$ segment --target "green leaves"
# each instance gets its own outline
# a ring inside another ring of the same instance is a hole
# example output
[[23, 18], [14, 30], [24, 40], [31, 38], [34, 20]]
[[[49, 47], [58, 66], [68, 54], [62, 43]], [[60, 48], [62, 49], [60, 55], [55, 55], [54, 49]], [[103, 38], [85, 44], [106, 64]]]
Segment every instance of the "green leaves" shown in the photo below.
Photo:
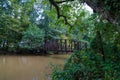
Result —
[[[119, 63], [120, 62], [115, 60], [117, 60], [117, 58], [113, 58], [115, 59], [109, 57], [110, 58], [105, 61], [102, 60], [102, 56], [101, 55], [96, 53], [97, 54], [93, 54], [90, 50], [89, 52], [83, 50], [83, 51], [78, 52], [74, 52], [71, 56], [67, 61], [65, 65], [63, 70], [62, 70], [58, 68], [54, 68], [51, 78], [53, 79], [51, 80], [76, 80], [74, 79], [80, 80], [78, 79], [85, 80], [118, 80], [120, 79], [119, 74], [120, 74], [118, 66], [119, 68], [120, 66], [120, 64], [116, 64], [115, 62]], [[115, 56], [115, 54], [112, 54], [111, 52], [111, 54]], [[108, 57], [107, 55], [106, 58], [108, 58]]]
[[[0, 16], [1, 14], [0, 19], [0, 42], [2, 46], [3, 44], [4, 40], [5, 41], [8, 43], [6, 44], [8, 47], [9, 49], [11, 45], [14, 47], [12, 47], [14, 50], [17, 45], [18, 47], [18, 44], [21, 40], [22, 36], [22, 32], [26, 30], [28, 27], [30, 23], [31, 25], [30, 18], [30, 14], [33, 9], [33, 6], [35, 1], [31, 0], [28, 1], [24, 3], [20, 0], [5, 0], [7, 1], [2, 2], [4, 1], [0, 1]], [[3, 5], [4, 5], [6, 4], [6, 5], [4, 8]]]
[[30, 42], [30, 45], [22, 46], [24, 47], [31, 48], [35, 48], [41, 46], [42, 43], [43, 45], [45, 34], [44, 30], [37, 27], [37, 26], [33, 24], [31, 25], [30, 25], [28, 29], [23, 33], [22, 41], [24, 42], [25, 41], [26, 43], [26, 40], [29, 44]]

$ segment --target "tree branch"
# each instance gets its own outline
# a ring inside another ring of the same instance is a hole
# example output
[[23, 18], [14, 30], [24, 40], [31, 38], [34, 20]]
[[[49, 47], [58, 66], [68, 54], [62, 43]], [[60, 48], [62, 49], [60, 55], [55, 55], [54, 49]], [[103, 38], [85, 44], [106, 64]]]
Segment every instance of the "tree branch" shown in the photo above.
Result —
[[[56, 2], [53, 0], [49, 0], [50, 4], [54, 6], [57, 12], [57, 18], [60, 19], [58, 18], [63, 17], [66, 25], [71, 26], [69, 27], [73, 27], [68, 21], [66, 16], [60, 14], [60, 9], [58, 5], [56, 4], [65, 2], [67, 1], [62, 1]], [[72, 0], [72, 1], [73, 1], [74, 0]]]
[[55, 1], [56, 4], [60, 4], [68, 1], [65, 0], [63, 1]]
[[62, 17], [63, 17], [65, 21], [65, 24], [71, 27], [72, 28], [73, 27], [68, 21], [66, 16], [62, 15], [59, 16]]
[[[103, 18], [116, 25], [118, 22], [118, 17], [115, 16], [117, 16], [113, 10], [112, 9], [108, 11], [109, 10], [105, 10], [106, 5], [105, 7], [106, 3], [105, 5], [104, 1], [100, 0], [94, 1], [96, 0], [83, 0], [83, 2], [89, 5], [95, 12], [100, 13], [103, 17]], [[120, 1], [118, 0], [118, 4]], [[119, 11], [119, 13], [120, 13], [120, 12]]]
[[[56, 4], [60, 4], [66, 2], [68, 2], [69, 0], [66, 1], [67, 0], [62, 0], [64, 1], [55, 1]], [[70, 0], [71, 1], [75, 1], [74, 0]]]
[[57, 12], [57, 15], [59, 19], [60, 17], [60, 11], [59, 7], [55, 1], [53, 0], [49, 0], [50, 4], [54, 6]]

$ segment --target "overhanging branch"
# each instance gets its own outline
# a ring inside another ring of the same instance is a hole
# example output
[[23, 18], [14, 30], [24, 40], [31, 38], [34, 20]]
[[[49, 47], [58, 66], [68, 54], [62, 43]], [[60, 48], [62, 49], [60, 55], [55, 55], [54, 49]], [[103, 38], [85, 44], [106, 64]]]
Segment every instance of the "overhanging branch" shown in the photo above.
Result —
[[68, 1], [65, 0], [63, 1], [55, 1], [56, 4], [60, 4]]
[[66, 25], [70, 26], [72, 28], [73, 27], [68, 21], [66, 16], [62, 15], [59, 16], [62, 17], [63, 17]]
[[[66, 2], [68, 2], [69, 0], [62, 0], [64, 1], [55, 1], [55, 3], [60, 4]], [[70, 1], [75, 1], [74, 0], [70, 0]]]
[[[59, 3], [68, 2], [66, 1], [59, 1], [57, 2], [53, 0], [49, 0], [50, 4], [54, 6], [57, 12], [57, 18], [60, 19], [58, 18], [63, 17], [66, 25], [71, 26], [69, 27], [73, 27], [68, 21], [67, 17], [61, 14], [60, 13], [60, 9], [58, 5]], [[75, 0], [71, 0], [73, 1]]]

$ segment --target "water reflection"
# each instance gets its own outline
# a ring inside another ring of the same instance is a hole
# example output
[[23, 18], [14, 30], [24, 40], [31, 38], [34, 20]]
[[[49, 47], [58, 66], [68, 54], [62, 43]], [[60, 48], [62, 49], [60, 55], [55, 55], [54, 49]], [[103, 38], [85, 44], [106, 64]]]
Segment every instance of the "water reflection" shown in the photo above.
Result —
[[3, 64], [5, 64], [6, 60], [7, 59], [3, 58]]
[[55, 64], [59, 64], [63, 65], [65, 60], [70, 56], [66, 54], [67, 55], [58, 55], [42, 56], [0, 56], [0, 80], [49, 80], [49, 75], [51, 71], [49, 70], [49, 66], [47, 66], [51, 63]]

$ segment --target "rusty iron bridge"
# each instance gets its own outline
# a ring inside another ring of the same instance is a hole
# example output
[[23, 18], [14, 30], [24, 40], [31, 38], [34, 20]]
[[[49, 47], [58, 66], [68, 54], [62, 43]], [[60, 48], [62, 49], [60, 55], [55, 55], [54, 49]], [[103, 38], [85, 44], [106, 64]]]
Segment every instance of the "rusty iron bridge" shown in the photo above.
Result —
[[39, 48], [42, 49], [46, 51], [50, 51], [61, 52], [73, 52], [75, 50], [79, 50], [88, 48], [87, 47], [87, 43], [75, 40], [63, 39], [53, 39], [49, 40], [45, 40], [44, 44]]

